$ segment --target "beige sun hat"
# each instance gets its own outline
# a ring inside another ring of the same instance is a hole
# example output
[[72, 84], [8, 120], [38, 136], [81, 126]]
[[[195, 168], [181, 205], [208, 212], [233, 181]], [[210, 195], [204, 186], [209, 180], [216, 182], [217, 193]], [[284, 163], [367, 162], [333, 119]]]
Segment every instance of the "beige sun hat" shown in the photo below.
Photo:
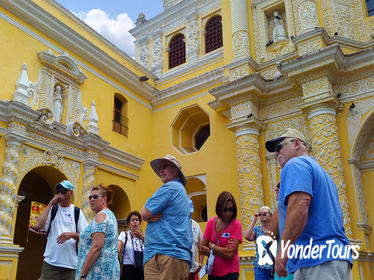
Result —
[[282, 141], [286, 138], [296, 138], [302, 141], [307, 147], [310, 151], [310, 146], [305, 136], [299, 130], [292, 128], [287, 128], [279, 137], [268, 141], [265, 144], [266, 149], [270, 152], [274, 152], [274, 149], [277, 144], [278, 143]]
[[167, 161], [171, 164], [178, 168], [179, 172], [180, 179], [184, 187], [186, 184], [186, 179], [182, 171], [182, 169], [181, 165], [175, 157], [170, 155], [167, 155], [163, 158], [158, 158], [151, 161], [150, 164], [155, 173], [160, 177], [160, 167], [162, 162]]

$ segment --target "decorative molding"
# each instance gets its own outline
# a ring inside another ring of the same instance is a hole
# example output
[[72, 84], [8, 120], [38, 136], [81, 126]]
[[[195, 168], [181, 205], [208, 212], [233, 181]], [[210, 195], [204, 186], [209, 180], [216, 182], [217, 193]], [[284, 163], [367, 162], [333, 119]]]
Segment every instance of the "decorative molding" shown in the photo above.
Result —
[[[158, 82], [157, 80], [157, 85], [175, 80], [187, 75], [193, 74], [194, 72], [199, 71], [209, 66], [214, 63], [216, 63], [223, 60], [223, 49], [221, 48], [217, 50], [209, 53], [199, 58], [195, 62], [191, 63], [186, 63], [182, 65], [172, 69], [168, 70], [160, 75]], [[155, 93], [156, 97], [159, 92]]]
[[1, 129], [3, 134], [8, 135], [12, 134], [19, 141], [31, 144], [44, 150], [52, 150], [60, 151], [64, 155], [75, 160], [81, 161], [85, 158], [87, 153], [95, 152], [97, 156], [117, 163], [122, 166], [130, 168], [134, 170], [139, 170], [145, 161], [138, 157], [111, 146], [107, 142], [97, 135], [91, 133], [77, 138], [66, 135], [66, 126], [59, 123], [53, 123], [53, 125], [48, 125], [38, 122], [38, 118], [43, 115], [41, 112], [35, 111], [23, 104], [16, 102], [0, 100], [0, 120], [11, 123], [8, 129]]
[[254, 128], [247, 128], [249, 129], [238, 130], [235, 134], [235, 138], [239, 137], [243, 135], [257, 135], [258, 137], [259, 133], [259, 130]]
[[224, 71], [223, 68], [219, 68], [212, 71], [208, 72], [186, 81], [178, 84], [162, 91], [160, 91], [160, 94], [153, 100], [152, 105], [155, 106], [159, 106], [168, 102], [178, 99], [194, 92], [197, 92], [210, 87], [215, 84], [220, 83], [224, 75]]

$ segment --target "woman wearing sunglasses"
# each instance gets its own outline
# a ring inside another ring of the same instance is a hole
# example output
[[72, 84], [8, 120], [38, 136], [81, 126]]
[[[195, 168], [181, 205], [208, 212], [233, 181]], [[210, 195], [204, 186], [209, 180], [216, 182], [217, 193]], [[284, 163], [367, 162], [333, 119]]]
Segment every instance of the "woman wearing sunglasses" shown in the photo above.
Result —
[[[263, 205], [258, 212], [254, 214], [254, 217], [252, 222], [249, 226], [245, 233], [245, 238], [249, 241], [255, 241], [261, 236], [265, 236], [265, 234], [269, 229], [269, 225], [272, 217], [272, 213], [269, 207]], [[256, 250], [255, 257], [253, 262], [254, 266], [255, 280], [270, 280], [274, 279], [274, 275], [273, 271], [272, 266], [267, 263], [263, 265], [259, 265], [259, 249], [256, 241]], [[259, 218], [261, 222], [261, 225], [255, 226], [255, 225]], [[268, 254], [268, 252], [265, 253]]]
[[213, 267], [208, 273], [208, 280], [235, 280], [239, 279], [239, 262], [238, 247], [242, 240], [242, 227], [240, 222], [236, 219], [237, 209], [235, 199], [231, 193], [225, 191], [218, 196], [216, 206], [216, 212], [217, 216], [210, 219], [207, 224], [206, 228], [200, 247], [200, 254], [212, 257], [214, 255]]
[[120, 276], [120, 270], [117, 252], [118, 225], [117, 224], [116, 218], [113, 213], [108, 207], [112, 200], [112, 193], [109, 187], [101, 185], [92, 188], [89, 198], [91, 208], [95, 213], [95, 217], [82, 233], [81, 233], [79, 241], [78, 264], [76, 274], [76, 280], [81, 279], [93, 280], [94, 279], [111, 279], [118, 280]]

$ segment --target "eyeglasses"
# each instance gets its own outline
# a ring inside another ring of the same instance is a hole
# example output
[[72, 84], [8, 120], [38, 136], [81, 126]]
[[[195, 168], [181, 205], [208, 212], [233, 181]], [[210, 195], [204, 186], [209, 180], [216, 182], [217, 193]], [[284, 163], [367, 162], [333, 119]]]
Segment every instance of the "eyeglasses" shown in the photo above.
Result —
[[58, 190], [56, 190], [58, 194], [63, 194], [67, 193], [67, 189], [66, 189], [62, 187], [58, 188], [56, 189]]
[[176, 167], [172, 165], [168, 165], [164, 164], [166, 165], [161, 165], [159, 168], [159, 170], [164, 169], [166, 169], [170, 167]]
[[91, 195], [88, 197], [90, 201], [92, 199], [97, 199], [101, 196], [94, 194], [96, 195]]
[[227, 207], [229, 208], [224, 207], [223, 210], [225, 212], [234, 212], [234, 208], [232, 207]]
[[265, 216], [269, 213], [264, 212], [262, 213], [258, 213], [259, 216]]
[[292, 139], [288, 141], [284, 141], [277, 143], [274, 147], [274, 152], [280, 152], [280, 151], [283, 147], [289, 143], [294, 142], [295, 142], [296, 139]]

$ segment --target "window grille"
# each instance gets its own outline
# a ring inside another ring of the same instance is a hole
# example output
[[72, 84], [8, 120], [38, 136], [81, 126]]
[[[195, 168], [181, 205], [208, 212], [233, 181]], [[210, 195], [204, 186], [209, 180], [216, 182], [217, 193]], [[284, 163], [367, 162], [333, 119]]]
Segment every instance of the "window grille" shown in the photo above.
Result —
[[169, 47], [169, 69], [170, 69], [186, 62], [186, 53], [185, 42], [185, 38], [183, 34], [177, 34], [171, 41]]
[[206, 53], [208, 53], [214, 50], [223, 46], [222, 29], [222, 19], [220, 15], [216, 15], [211, 18], [206, 25], [205, 40], [205, 45]]
[[114, 100], [113, 122], [113, 131], [117, 132], [125, 136], [128, 136], [128, 118], [122, 114], [122, 112], [123, 104], [121, 100], [115, 97]]

